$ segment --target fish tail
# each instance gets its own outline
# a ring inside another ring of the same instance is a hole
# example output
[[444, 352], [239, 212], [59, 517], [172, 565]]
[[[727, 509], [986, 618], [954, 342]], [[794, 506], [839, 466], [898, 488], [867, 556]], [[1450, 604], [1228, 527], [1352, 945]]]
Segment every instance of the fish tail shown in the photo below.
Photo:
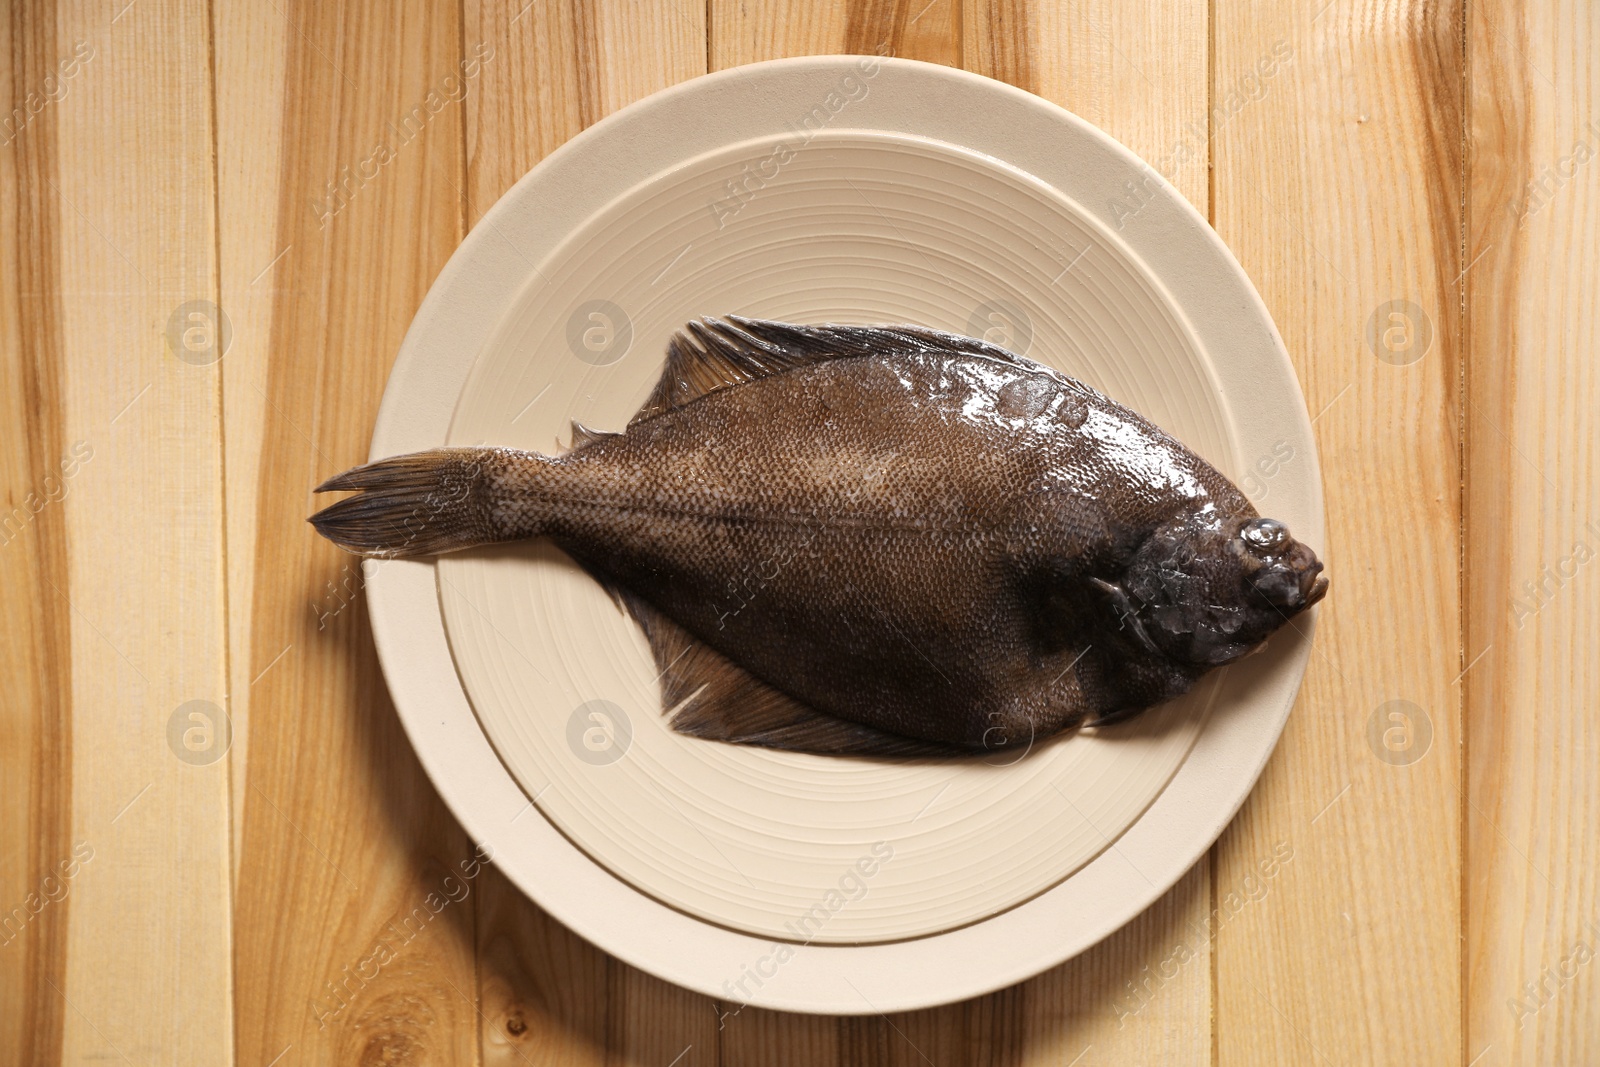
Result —
[[434, 555], [481, 545], [530, 537], [539, 533], [537, 497], [528, 495], [552, 461], [548, 457], [515, 449], [471, 447], [434, 449], [380, 460], [346, 471], [317, 486], [316, 492], [359, 490], [355, 495], [339, 501], [309, 517], [320, 534], [351, 553], [378, 558], [409, 558]]

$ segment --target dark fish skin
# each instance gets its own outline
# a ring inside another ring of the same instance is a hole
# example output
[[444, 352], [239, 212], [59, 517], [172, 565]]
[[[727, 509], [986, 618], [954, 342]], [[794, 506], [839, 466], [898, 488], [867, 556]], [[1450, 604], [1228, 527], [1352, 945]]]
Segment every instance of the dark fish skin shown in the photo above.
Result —
[[[621, 434], [596, 434], [558, 458], [504, 449], [440, 450], [358, 468], [325, 487], [368, 489], [312, 518], [325, 535], [353, 550], [375, 555], [420, 555], [494, 541], [545, 535], [634, 606], [648, 632], [677, 629], [680, 653], [696, 641], [813, 713], [822, 726], [772, 735], [741, 724], [739, 708], [708, 709], [673, 725], [704, 736], [832, 752], [890, 751], [876, 732], [966, 749], [1005, 749], [1081, 725], [1116, 721], [1187, 690], [1207, 671], [1250, 651], [1327, 590], [1320, 562], [1279, 523], [1261, 517], [1229, 479], [1145, 418], [1078, 382], [981, 342], [906, 328], [793, 327], [735, 319], [705, 321], [680, 340], [650, 407]], [[726, 348], [745, 379], [695, 382], [717, 369]], [[840, 736], [837, 719], [869, 728]], [[396, 508], [411, 509], [400, 537]], [[375, 515], [390, 527], [374, 535]]]

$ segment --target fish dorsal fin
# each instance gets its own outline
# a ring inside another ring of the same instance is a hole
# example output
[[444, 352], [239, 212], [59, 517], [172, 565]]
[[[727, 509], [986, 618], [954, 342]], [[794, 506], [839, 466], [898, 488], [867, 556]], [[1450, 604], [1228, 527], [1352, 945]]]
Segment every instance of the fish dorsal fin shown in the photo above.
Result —
[[602, 440], [621, 436], [620, 432], [595, 430], [574, 419], [571, 422], [571, 442], [569, 446], [569, 451], [578, 449]]
[[660, 672], [663, 707], [672, 711], [671, 729], [698, 738], [820, 754], [886, 757], [948, 757], [966, 754], [954, 747], [893, 734], [813, 710], [766, 684], [700, 641], [640, 598], [624, 593], [619, 597], [645, 633]]
[[1016, 366], [1037, 369], [1037, 365], [993, 344], [977, 339], [912, 325], [864, 326], [830, 324], [802, 325], [730, 315], [691, 321], [669, 341], [665, 367], [655, 389], [632, 420], [636, 422], [658, 415], [708, 393], [803, 365], [888, 352], [939, 352], [980, 356]]

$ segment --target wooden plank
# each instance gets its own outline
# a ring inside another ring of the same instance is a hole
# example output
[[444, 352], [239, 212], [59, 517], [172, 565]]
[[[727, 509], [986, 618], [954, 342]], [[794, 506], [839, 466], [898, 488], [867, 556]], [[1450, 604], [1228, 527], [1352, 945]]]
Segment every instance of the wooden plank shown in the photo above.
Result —
[[335, 607], [330, 586], [357, 601], [344, 555], [314, 536], [304, 520], [316, 505], [309, 489], [325, 477], [365, 459], [376, 410], [393, 356], [425, 291], [463, 235], [462, 98], [477, 88], [461, 68], [460, 9], [450, 2], [407, 6], [403, 19], [381, 3], [319, 4], [283, 0], [261, 12], [231, 0], [218, 7], [220, 173], [227, 176], [220, 211], [226, 290], [253, 335], [226, 381], [230, 458], [256, 452], [260, 461], [230, 466], [226, 489], [254, 530], [236, 533], [251, 562], [230, 576], [251, 586], [235, 681], [249, 691], [249, 772], [241, 792], [236, 955], [238, 1057], [241, 1062], [478, 1062], [475, 911], [485, 872], [418, 765], [393, 711], [376, 661], [363, 603]]
[[[234, 812], [244, 812], [249, 788], [249, 711], [254, 673], [250, 652], [262, 438], [268, 407], [266, 388], [271, 347], [273, 302], [284, 289], [279, 268], [292, 250], [278, 244], [278, 211], [263, 208], [278, 203], [280, 193], [286, 54], [289, 39], [296, 36], [277, 3], [218, 2], [213, 9], [216, 54], [217, 155], [221, 306], [226, 310], [232, 334], [228, 357], [222, 361], [227, 500], [229, 639], [229, 710], [232, 721], [232, 803]], [[324, 585], [306, 592], [325, 630], [347, 610], [360, 610], [360, 571], [353, 560]], [[232, 820], [232, 852], [237, 870], [244, 819]]]
[[963, 9], [959, 0], [873, 0], [850, 4], [818, 4], [787, 0], [763, 0], [740, 3], [718, 0], [711, 5], [711, 21], [708, 27], [708, 54], [711, 70], [785, 57], [837, 53], [890, 55], [955, 66], [961, 65]]
[[533, 905], [497, 871], [485, 877], [477, 915], [479, 924], [477, 957], [483, 1018], [480, 1022], [484, 1063], [490, 1065], [521, 1063], [561, 1064], [565, 1067], [603, 1067], [608, 1062], [609, 1026], [613, 1005], [611, 977], [621, 965]]
[[1198, 0], [1172, 0], [1146, 5], [1117, 4], [1099, 0], [1068, 4], [1006, 0], [970, 0], [965, 20], [966, 68], [1020, 86], [1063, 106], [1111, 134], [1151, 164], [1204, 215], [1208, 210], [1208, 152], [1206, 135], [1208, 39], [1207, 4]]
[[[466, 217], [472, 225], [527, 170], [565, 141], [605, 115], [652, 92], [705, 72], [705, 4], [688, 0], [551, 0], [526, 7], [470, 0], [464, 5], [465, 48], [492, 47], [493, 59], [485, 62], [478, 91], [467, 97]], [[717, 1014], [714, 1002], [658, 980], [607, 956], [541, 911], [497, 873], [485, 879], [480, 900], [478, 940], [481, 1040], [485, 1064], [634, 1062], [689, 1067], [715, 1063]]]
[[[1035, 1036], [1026, 1025], [1025, 1002], [1031, 986], [1019, 985], [993, 994], [944, 1007], [854, 1020], [840, 1032], [844, 1040], [841, 1059], [847, 1063], [880, 1063], [903, 1067], [929, 1063], [960, 1063], [991, 1067], [1002, 1067], [1025, 1062], [1025, 1054]], [[1067, 1061], [1036, 1047], [1037, 1062], [1059, 1063]]]
[[[18, 780], [33, 794], [16, 813], [9, 767], [6, 802], [32, 832], [21, 874], [50, 902], [24, 931], [22, 1011], [3, 1038], [22, 1063], [167, 1056], [191, 1063], [231, 1061], [227, 761], [217, 738], [189, 734], [188, 712], [202, 707], [201, 734], [226, 702], [217, 371], [180, 309], [216, 299], [206, 5], [190, 0], [154, 0], [135, 11], [39, 3], [14, 12], [11, 86], [24, 111], [11, 110], [8, 248], [18, 269], [6, 360], [23, 447], [8, 463], [8, 480], [53, 499], [6, 548], [7, 562], [32, 572], [15, 587], [25, 596], [7, 610], [7, 657], [26, 656], [18, 695], [40, 706], [9, 710], [25, 760]], [[76, 455], [70, 479], [60, 461]]]
[[843, 1020], [830, 1016], [771, 1011], [730, 1002], [719, 1005], [722, 1012], [717, 1061], [733, 1064], [785, 1064], [826, 1067], [885, 1062], [880, 1058], [867, 1058], [855, 1054], [860, 1046], [875, 1047], [874, 1039], [852, 1042], [846, 1039], [852, 1023], [875, 1028], [878, 1040], [890, 1033], [877, 1019]]
[[1600, 985], [1593, 960], [1600, 951], [1600, 905], [1592, 849], [1600, 806], [1600, 739], [1593, 728], [1597, 675], [1592, 636], [1600, 622], [1600, 603], [1592, 561], [1600, 547], [1600, 490], [1595, 476], [1600, 434], [1594, 414], [1600, 395], [1593, 357], [1600, 333], [1595, 305], [1600, 227], [1600, 89], [1595, 70], [1600, 24], [1592, 4], [1488, 4], [1470, 6], [1470, 207], [1468, 240], [1467, 465], [1466, 672], [1466, 1054], [1483, 1065], [1600, 1061]]
[[[710, 70], [717, 70], [765, 60], [839, 51], [845, 43], [850, 16], [848, 5], [836, 3], [822, 4], [806, 3], [801, 0], [762, 0], [758, 3], [713, 2], [708, 9], [707, 34], [707, 61]], [[870, 28], [863, 15], [858, 17], [860, 26]]]
[[72, 614], [61, 592], [70, 588], [64, 502], [74, 487], [64, 478], [63, 459], [74, 459], [69, 449], [62, 347], [60, 245], [62, 224], [57, 155], [59, 104], [46, 93], [44, 79], [64, 76], [56, 63], [72, 56], [70, 43], [60, 40], [51, 6], [17, 4], [0, 23], [0, 90], [5, 119], [0, 141], [0, 402], [0, 417], [8, 428], [0, 454], [0, 582], [7, 625], [0, 627], [0, 663], [10, 684], [0, 687], [0, 822], [0, 976], [0, 1062], [59, 1063], [68, 1007], [57, 991], [65, 987], [71, 885], [58, 865], [72, 862], [73, 725], [71, 679]]
[[1455, 1061], [1461, 1055], [1459, 756], [1459, 456], [1463, 56], [1461, 7], [1400, 3], [1375, 20], [1367, 7], [1335, 0], [1327, 5], [1222, 3], [1215, 7], [1212, 105], [1215, 225], [1258, 286], [1282, 333], [1314, 416], [1327, 498], [1327, 542], [1319, 547], [1332, 580], [1300, 699], [1264, 778], [1218, 850], [1218, 888], [1242, 883], [1261, 859], [1287, 848], [1292, 856], [1255, 902], [1224, 926], [1217, 940], [1216, 1024], [1219, 1062], [1413, 1063]]
[[1151, 908], [1093, 949], [1025, 984], [1024, 1063], [1041, 1065], [1079, 1062], [1205, 1064], [1211, 1060], [1211, 946], [1216, 933], [1208, 902], [1211, 898], [1211, 867], [1209, 859], [1198, 864]]
[[485, 46], [494, 49], [494, 60], [485, 63], [478, 94], [467, 99], [467, 133], [469, 222], [475, 222], [511, 184], [557, 147], [604, 116], [659, 89], [704, 73], [705, 6], [685, 0], [652, 0], [641, 5], [608, 0], [550, 0], [526, 7], [475, 0], [464, 5], [467, 47]]

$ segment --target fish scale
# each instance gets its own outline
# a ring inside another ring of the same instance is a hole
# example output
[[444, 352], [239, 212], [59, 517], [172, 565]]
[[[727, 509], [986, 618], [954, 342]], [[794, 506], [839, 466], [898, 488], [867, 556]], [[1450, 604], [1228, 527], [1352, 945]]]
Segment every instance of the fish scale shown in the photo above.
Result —
[[416, 557], [529, 537], [548, 537], [612, 592], [644, 629], [662, 673], [662, 700], [676, 730], [699, 737], [839, 755], [923, 756], [1016, 747], [1069, 728], [1117, 721], [1189, 689], [1205, 672], [1251, 651], [1328, 588], [1314, 553], [1256, 510], [1225, 476], [1161, 428], [1088, 386], [985, 342], [915, 327], [800, 326], [731, 316], [691, 323], [673, 339], [657, 390], [620, 434], [574, 426], [574, 447], [558, 457], [500, 448], [438, 449], [371, 463], [330, 480], [321, 489], [361, 491], [312, 517], [319, 531], [350, 550], [373, 556]]

